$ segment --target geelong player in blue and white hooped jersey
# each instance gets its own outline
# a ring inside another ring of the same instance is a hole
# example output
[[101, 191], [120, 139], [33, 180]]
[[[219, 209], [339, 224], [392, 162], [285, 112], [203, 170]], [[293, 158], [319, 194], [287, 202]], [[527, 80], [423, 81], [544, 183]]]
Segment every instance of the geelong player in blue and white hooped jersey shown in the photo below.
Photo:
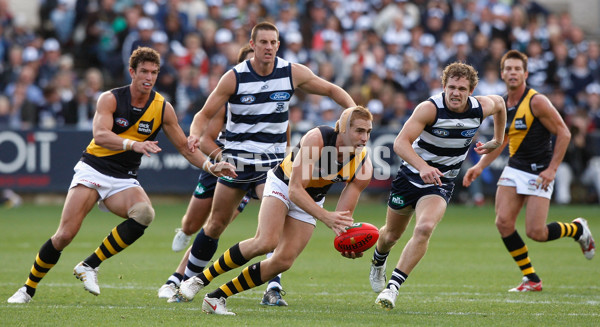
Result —
[[[379, 293], [375, 303], [389, 310], [394, 307], [399, 288], [426, 253], [429, 240], [437, 224], [441, 221], [454, 188], [454, 181], [466, 156], [473, 137], [484, 118], [493, 114], [494, 122], [494, 138], [486, 143], [478, 142], [474, 150], [479, 154], [488, 153], [502, 144], [506, 119], [506, 112], [503, 98], [495, 95], [471, 97], [478, 82], [477, 72], [469, 65], [461, 63], [452, 63], [444, 69], [442, 77], [443, 92], [419, 104], [394, 141], [394, 151], [404, 160], [393, 183], [388, 203], [386, 223], [380, 230], [380, 236], [373, 257], [370, 274], [370, 281], [373, 291]], [[392, 248], [404, 232], [414, 213], [415, 215], [415, 228], [412, 236], [403, 250], [390, 279], [386, 284], [386, 260]]]
[[[267, 172], [283, 159], [287, 146], [288, 108], [290, 99], [296, 88], [308, 93], [328, 96], [343, 108], [357, 106], [350, 95], [341, 88], [317, 76], [306, 66], [295, 63], [290, 63], [276, 56], [279, 46], [279, 33], [276, 26], [268, 22], [261, 22], [252, 29], [250, 45], [254, 51], [254, 57], [239, 64], [222, 76], [216, 88], [209, 96], [204, 106], [196, 115], [191, 126], [187, 144], [192, 151], [198, 146], [200, 138], [208, 126], [210, 120], [224, 105], [228, 105], [229, 112], [227, 117], [225, 137], [226, 141], [223, 158], [236, 164], [237, 179], [219, 179], [213, 198], [213, 204], [209, 218], [194, 242], [191, 253], [195, 257], [207, 262], [211, 259], [217, 248], [218, 239], [231, 220], [232, 214], [242, 198], [250, 188], [254, 188], [258, 197], [262, 197]], [[179, 287], [184, 288], [196, 280], [191, 277]]]

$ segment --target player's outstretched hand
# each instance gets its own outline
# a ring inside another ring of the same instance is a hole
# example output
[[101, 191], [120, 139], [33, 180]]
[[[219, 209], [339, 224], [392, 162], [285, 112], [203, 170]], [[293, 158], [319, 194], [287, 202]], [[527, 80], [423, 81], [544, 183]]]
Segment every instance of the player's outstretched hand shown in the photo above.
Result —
[[235, 171], [235, 166], [227, 162], [223, 161], [213, 164], [209, 167], [209, 172], [214, 175], [218, 177], [224, 177], [222, 176], [230, 177], [234, 178], [237, 177], [237, 173]]
[[481, 175], [482, 171], [482, 169], [477, 165], [474, 166], [468, 169], [463, 178], [463, 186], [465, 187], [469, 187], [472, 182], [479, 176]]
[[500, 142], [494, 139], [493, 139], [485, 143], [479, 142], [477, 142], [476, 145], [474, 149], [477, 154], [481, 155], [486, 154], [491, 152], [502, 145], [502, 142]]
[[157, 145], [158, 141], [146, 141], [142, 142], [135, 142], [130, 149], [136, 152], [141, 153], [149, 157], [151, 156], [151, 152], [155, 154], [162, 151], [162, 149]]
[[337, 236], [345, 232], [346, 228], [352, 226], [353, 220], [350, 211], [346, 210], [347, 211], [337, 211], [327, 212], [327, 214], [319, 219], [320, 220], [333, 230], [336, 235]]

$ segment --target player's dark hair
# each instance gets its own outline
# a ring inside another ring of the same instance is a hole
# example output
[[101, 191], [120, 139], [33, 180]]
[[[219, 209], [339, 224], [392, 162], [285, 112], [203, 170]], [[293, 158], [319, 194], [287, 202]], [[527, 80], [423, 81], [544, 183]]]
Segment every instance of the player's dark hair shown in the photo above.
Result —
[[521, 60], [523, 64], [523, 69], [526, 73], [527, 71], [528, 58], [527, 55], [517, 50], [511, 50], [506, 53], [505, 53], [501, 59], [501, 72], [504, 68], [504, 64], [507, 59], [514, 59]]
[[131, 55], [129, 61], [129, 65], [134, 71], [137, 70], [138, 65], [144, 62], [150, 62], [155, 64], [160, 67], [160, 54], [155, 50], [151, 48], [147, 47], [138, 47]]

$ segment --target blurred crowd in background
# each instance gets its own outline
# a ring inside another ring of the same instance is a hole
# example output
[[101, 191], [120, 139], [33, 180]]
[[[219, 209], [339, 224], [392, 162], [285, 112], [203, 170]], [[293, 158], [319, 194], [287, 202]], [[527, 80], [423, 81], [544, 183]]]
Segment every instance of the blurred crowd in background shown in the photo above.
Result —
[[[278, 55], [286, 60], [307, 65], [318, 75], [344, 88], [360, 104], [366, 105], [375, 116], [375, 127], [399, 131], [416, 104], [441, 91], [440, 74], [448, 63], [459, 61], [473, 65], [479, 71], [480, 81], [475, 94], [503, 94], [506, 90], [500, 75], [500, 58], [508, 49], [517, 49], [529, 55], [529, 85], [548, 96], [572, 130], [573, 138], [565, 162], [572, 173], [572, 179], [577, 180], [600, 153], [600, 145], [591, 136], [600, 133], [600, 43], [582, 30], [568, 12], [551, 12], [535, 1], [521, 0], [298, 0], [294, 1], [250, 0], [38, 0], [39, 26], [29, 26], [27, 17], [13, 12], [7, 0], [0, 0], [0, 130], [73, 128], [90, 131], [97, 98], [102, 91], [129, 83], [128, 57], [139, 46], [148, 46], [160, 51], [162, 58], [161, 70], [155, 88], [173, 104], [185, 130], [224, 72], [236, 64], [238, 50], [249, 41], [252, 26], [264, 19], [273, 22], [279, 27], [281, 44]], [[290, 106], [290, 122], [294, 131], [304, 131], [321, 124], [333, 125], [342, 109], [325, 97], [295, 93]]]

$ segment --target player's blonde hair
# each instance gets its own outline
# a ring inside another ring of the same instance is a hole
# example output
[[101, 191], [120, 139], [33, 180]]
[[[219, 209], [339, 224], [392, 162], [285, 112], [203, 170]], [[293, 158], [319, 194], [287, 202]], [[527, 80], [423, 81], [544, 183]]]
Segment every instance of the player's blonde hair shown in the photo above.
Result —
[[362, 106], [355, 106], [346, 109], [343, 111], [339, 119], [335, 125], [335, 132], [342, 133], [346, 132], [347, 128], [351, 127], [354, 120], [359, 119], [364, 119], [369, 121], [373, 121], [373, 116], [367, 108]]

